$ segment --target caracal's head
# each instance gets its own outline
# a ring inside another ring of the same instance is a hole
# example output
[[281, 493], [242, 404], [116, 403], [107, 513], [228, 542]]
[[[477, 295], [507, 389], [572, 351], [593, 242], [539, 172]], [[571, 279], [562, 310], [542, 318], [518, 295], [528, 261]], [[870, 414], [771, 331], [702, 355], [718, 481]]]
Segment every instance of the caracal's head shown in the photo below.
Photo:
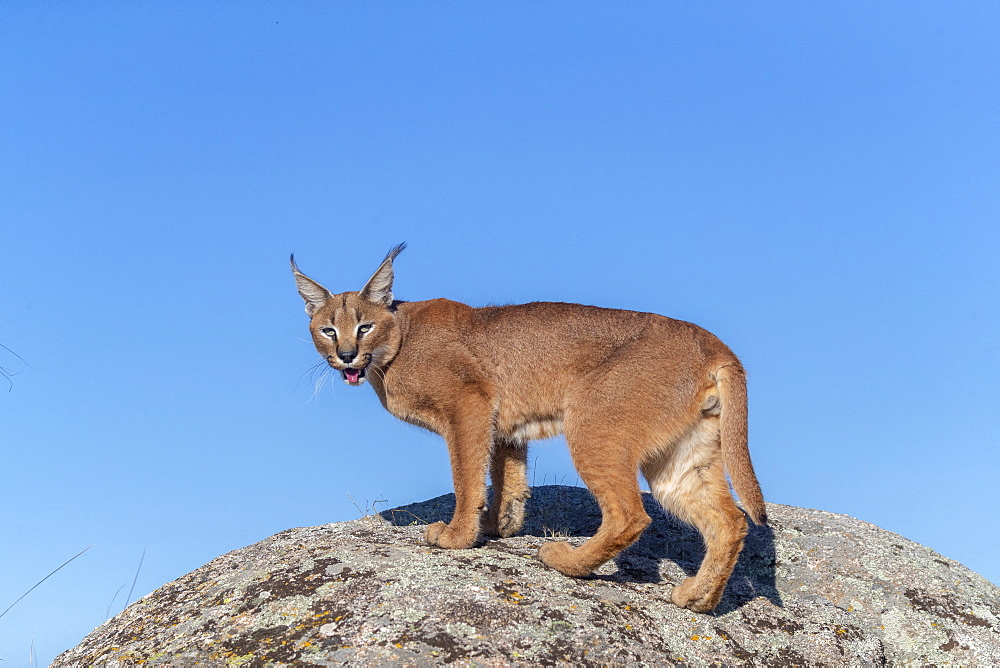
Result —
[[398, 352], [401, 342], [400, 331], [395, 318], [395, 309], [392, 291], [393, 275], [392, 261], [406, 246], [402, 243], [391, 250], [377, 270], [360, 291], [334, 294], [299, 271], [292, 256], [291, 265], [299, 292], [305, 302], [305, 309], [310, 318], [310, 329], [316, 349], [333, 368], [338, 370], [349, 385], [357, 386], [365, 382], [367, 375], [391, 362]]

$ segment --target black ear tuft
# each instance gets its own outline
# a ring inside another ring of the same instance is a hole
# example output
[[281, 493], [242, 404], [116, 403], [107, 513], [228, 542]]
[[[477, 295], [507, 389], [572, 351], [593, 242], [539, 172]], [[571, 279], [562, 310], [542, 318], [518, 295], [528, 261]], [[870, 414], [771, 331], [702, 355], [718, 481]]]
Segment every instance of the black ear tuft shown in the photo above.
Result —
[[391, 249], [387, 254], [384, 261], [393, 261], [406, 247], [406, 242], [404, 241]]

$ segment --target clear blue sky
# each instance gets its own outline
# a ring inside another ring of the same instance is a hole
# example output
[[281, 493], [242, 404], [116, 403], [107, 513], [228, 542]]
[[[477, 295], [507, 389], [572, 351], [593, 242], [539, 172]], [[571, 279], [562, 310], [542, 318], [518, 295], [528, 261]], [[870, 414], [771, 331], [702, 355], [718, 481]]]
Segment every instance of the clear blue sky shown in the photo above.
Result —
[[[445, 447], [438, 437], [397, 421], [382, 410], [371, 389], [329, 384], [316, 394], [307, 372], [316, 360], [286, 259], [293, 250], [303, 270], [335, 291], [359, 288], [392, 244], [410, 245], [396, 263], [396, 296], [413, 300], [444, 296], [476, 305], [555, 299], [655, 312], [698, 323], [719, 335], [743, 358], [751, 377], [751, 451], [768, 500], [849, 514], [901, 533], [1000, 582], [998, 390], [1000, 374], [1000, 229], [998, 213], [999, 5], [974, 2], [565, 3], [81, 3], [0, 3], [0, 341], [26, 360], [0, 350], [0, 364], [17, 374], [0, 388], [0, 609], [79, 549], [95, 546], [0, 618], [0, 654], [5, 666], [26, 665], [32, 645], [41, 666], [121, 607], [145, 549], [132, 600], [224, 553], [286, 529], [355, 518], [366, 503], [404, 504], [452, 491]], [[561, 440], [535, 444], [533, 482], [577, 482]]]

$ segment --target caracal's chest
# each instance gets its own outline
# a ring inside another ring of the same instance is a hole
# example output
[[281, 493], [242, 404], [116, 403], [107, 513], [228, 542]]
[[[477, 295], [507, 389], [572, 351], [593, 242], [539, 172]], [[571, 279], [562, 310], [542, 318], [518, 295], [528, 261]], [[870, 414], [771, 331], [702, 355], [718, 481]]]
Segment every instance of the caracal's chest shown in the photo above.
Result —
[[[420, 375], [403, 375], [394, 369], [395, 373], [371, 375], [371, 384], [384, 408], [396, 418], [444, 435], [447, 430], [449, 417], [453, 415], [455, 405], [461, 402], [464, 394], [476, 392], [471, 388], [456, 381], [451, 388], [441, 382], [440, 376], [430, 382], [424, 381]], [[546, 392], [526, 387], [501, 389], [491, 386], [492, 392], [483, 392], [491, 399], [478, 409], [489, 416], [494, 436], [522, 442], [553, 437], [563, 433], [563, 407], [558, 392]]]
[[418, 378], [405, 378], [396, 369], [388, 369], [379, 374], [372, 374], [370, 383], [383, 406], [390, 414], [399, 419], [443, 435], [446, 425], [447, 411], [442, 397], [433, 395], [430, 388]]

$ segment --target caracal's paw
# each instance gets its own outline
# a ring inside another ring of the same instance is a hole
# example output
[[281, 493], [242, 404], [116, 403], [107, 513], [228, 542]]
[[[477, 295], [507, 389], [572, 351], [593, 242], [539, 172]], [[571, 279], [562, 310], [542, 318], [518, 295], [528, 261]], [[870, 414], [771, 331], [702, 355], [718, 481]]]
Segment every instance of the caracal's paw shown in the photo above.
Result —
[[675, 586], [671, 594], [671, 601], [679, 607], [689, 609], [695, 612], [704, 613], [710, 612], [717, 606], [722, 594], [722, 588], [714, 588], [706, 586], [695, 577], [689, 577], [680, 584]]
[[477, 536], [475, 532], [456, 532], [450, 525], [440, 521], [429, 525], [425, 531], [425, 540], [428, 544], [448, 549], [464, 549], [473, 547], [476, 542]]
[[577, 551], [569, 543], [562, 541], [545, 544], [539, 549], [538, 556], [544, 563], [566, 575], [577, 577], [587, 576], [592, 573], [593, 568], [583, 562], [578, 558]]
[[509, 537], [520, 531], [524, 523], [525, 507], [525, 499], [514, 499], [503, 505], [502, 510], [491, 508], [485, 519], [484, 526], [484, 532], [492, 536]]

